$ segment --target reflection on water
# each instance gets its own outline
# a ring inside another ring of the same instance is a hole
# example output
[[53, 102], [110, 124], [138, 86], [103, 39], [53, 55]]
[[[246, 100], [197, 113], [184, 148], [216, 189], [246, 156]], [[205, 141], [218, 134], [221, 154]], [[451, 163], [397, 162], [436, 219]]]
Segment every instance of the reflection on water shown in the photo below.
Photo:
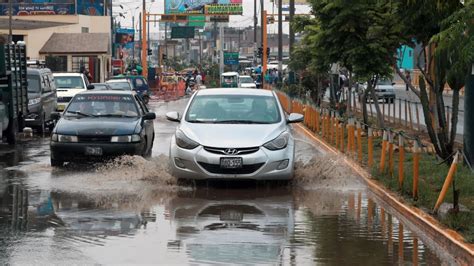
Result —
[[[228, 263], [251, 264], [309, 264], [318, 263], [344, 265], [351, 264], [385, 265], [390, 264], [441, 264], [440, 260], [423, 243], [416, 235], [362, 191], [343, 192], [326, 190], [305, 191], [284, 187], [257, 187], [233, 189], [211, 188], [199, 188], [193, 191], [182, 191], [165, 199], [158, 197], [145, 198], [126, 195], [122, 197], [89, 198], [80, 194], [28, 190], [19, 184], [4, 184], [0, 193], [0, 263], [31, 263], [32, 256], [37, 256], [34, 261], [38, 263], [56, 262], [113, 263], [153, 263], [158, 259], [164, 263], [204, 263], [219, 264]], [[150, 201], [145, 205], [142, 200]]]

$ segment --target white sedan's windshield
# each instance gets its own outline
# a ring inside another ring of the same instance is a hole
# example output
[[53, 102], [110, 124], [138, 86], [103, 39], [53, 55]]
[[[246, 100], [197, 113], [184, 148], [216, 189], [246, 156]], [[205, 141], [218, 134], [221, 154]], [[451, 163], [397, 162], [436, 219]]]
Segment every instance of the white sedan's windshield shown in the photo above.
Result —
[[56, 87], [58, 88], [77, 89], [85, 89], [85, 86], [82, 77], [76, 76], [56, 76], [55, 79]]
[[254, 80], [250, 77], [240, 77], [240, 82], [243, 83], [254, 83]]
[[194, 123], [218, 123], [241, 124], [266, 124], [277, 123], [281, 121], [281, 118], [276, 99], [271, 96], [239, 95], [197, 95], [193, 100], [186, 114], [186, 121]]

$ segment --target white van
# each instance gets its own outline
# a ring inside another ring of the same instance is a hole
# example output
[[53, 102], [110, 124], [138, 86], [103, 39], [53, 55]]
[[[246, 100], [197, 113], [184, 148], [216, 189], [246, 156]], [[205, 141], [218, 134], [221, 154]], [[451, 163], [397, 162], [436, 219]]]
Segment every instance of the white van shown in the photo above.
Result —
[[80, 73], [55, 73], [53, 74], [56, 85], [58, 98], [57, 103], [57, 111], [63, 111], [73, 97], [78, 93], [87, 90], [90, 84], [87, 78], [84, 74]]

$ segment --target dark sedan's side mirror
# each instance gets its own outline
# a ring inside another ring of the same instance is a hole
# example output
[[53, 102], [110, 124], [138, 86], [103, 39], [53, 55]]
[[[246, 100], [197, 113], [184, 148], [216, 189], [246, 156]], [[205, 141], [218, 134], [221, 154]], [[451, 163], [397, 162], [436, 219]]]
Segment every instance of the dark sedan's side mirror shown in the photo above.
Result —
[[178, 112], [172, 111], [174, 112], [170, 112], [166, 113], [166, 116], [167, 120], [174, 122], [180, 122], [180, 116]]
[[87, 86], [87, 90], [92, 90], [96, 87], [95, 86], [91, 84]]
[[59, 120], [61, 117], [61, 113], [57, 112], [53, 112], [52, 114], [51, 112], [51, 118], [54, 120]]
[[156, 114], [153, 112], [148, 112], [150, 113], [146, 113], [143, 117], [144, 120], [152, 120], [156, 119]]
[[394, 82], [392, 82], [392, 86], [395, 86], [397, 84]]

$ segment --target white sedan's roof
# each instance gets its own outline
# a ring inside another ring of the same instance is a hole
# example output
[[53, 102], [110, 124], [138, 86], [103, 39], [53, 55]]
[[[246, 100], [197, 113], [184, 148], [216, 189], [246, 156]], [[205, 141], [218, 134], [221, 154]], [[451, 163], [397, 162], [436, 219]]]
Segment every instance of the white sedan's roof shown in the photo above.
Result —
[[217, 88], [213, 89], [199, 90], [196, 95], [248, 95], [267, 96], [273, 96], [272, 91], [268, 90], [258, 89], [254, 89], [234, 88]]
[[225, 72], [221, 74], [223, 75], [221, 76], [235, 76], [240, 74], [237, 72]]
[[57, 77], [66, 76], [73, 76], [80, 77], [84, 75], [81, 73], [53, 73], [53, 76], [59, 76]]

